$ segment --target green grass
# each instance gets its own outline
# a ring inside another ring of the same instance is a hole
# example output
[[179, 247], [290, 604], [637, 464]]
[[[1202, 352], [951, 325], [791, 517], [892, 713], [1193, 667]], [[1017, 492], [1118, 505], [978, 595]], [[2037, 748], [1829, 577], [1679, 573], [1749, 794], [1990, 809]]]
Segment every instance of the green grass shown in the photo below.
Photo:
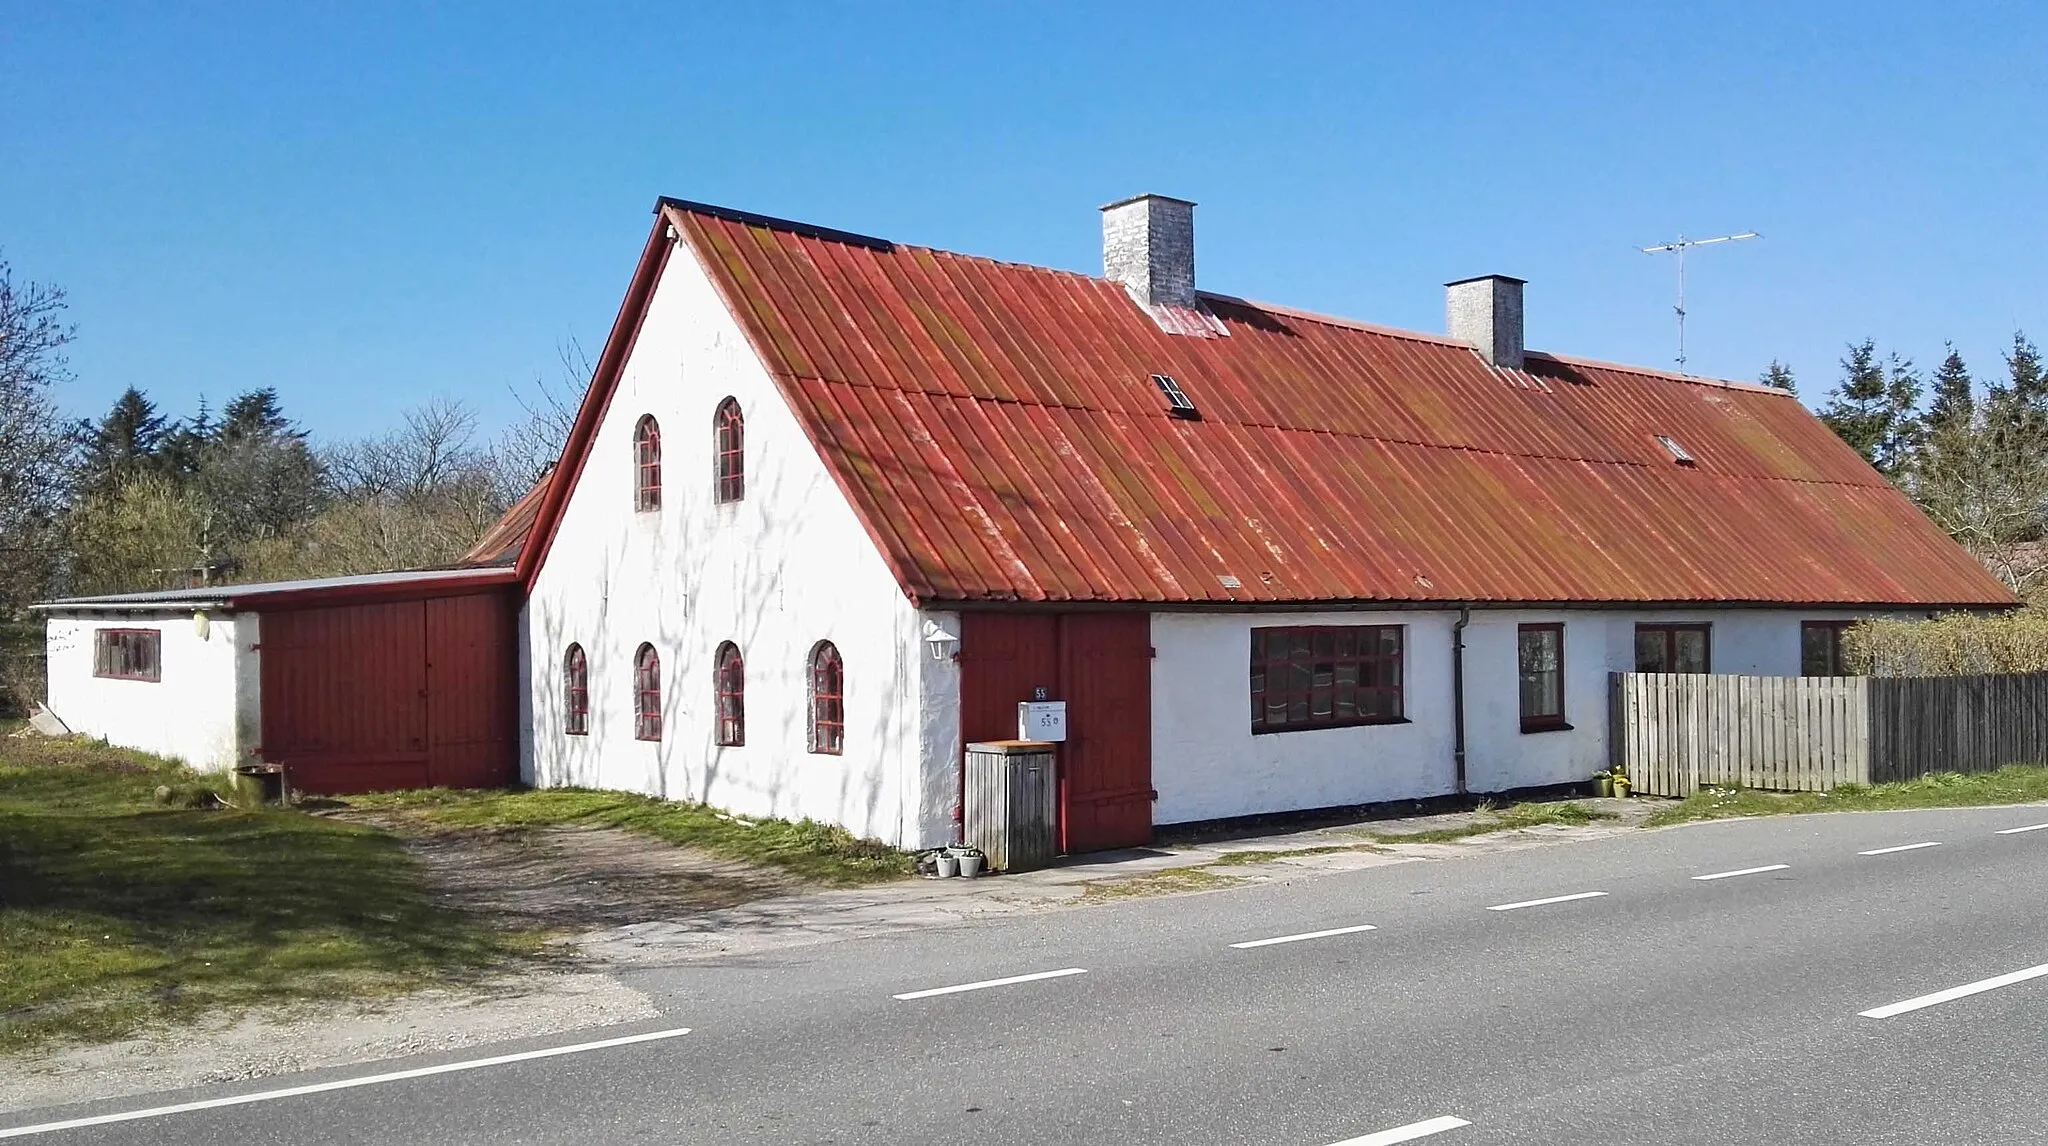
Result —
[[1828, 792], [1783, 793], [1734, 788], [1706, 788], [1655, 813], [1645, 821], [1646, 828], [1716, 818], [1796, 813], [1974, 806], [2048, 801], [2048, 767], [2012, 764], [1994, 772], [1975, 774], [1940, 773], [1909, 781], [1863, 786], [1843, 786]]
[[576, 789], [513, 791], [462, 791], [433, 789], [345, 799], [354, 808], [397, 811], [432, 826], [455, 828], [527, 828], [563, 825], [601, 826], [629, 830], [674, 844], [701, 848], [722, 856], [774, 867], [813, 882], [848, 886], [907, 877], [913, 873], [913, 856], [885, 845], [856, 837], [842, 828], [806, 820], [749, 819], [727, 815], [704, 805], [669, 802], [637, 795]]
[[1170, 869], [1125, 879], [1090, 881], [1084, 884], [1080, 903], [1092, 903], [1221, 889], [1240, 885], [1246, 882], [1242, 877], [1208, 870], [1207, 866]]
[[1404, 833], [1367, 833], [1370, 838], [1379, 843], [1441, 843], [1498, 832], [1545, 825], [1583, 825], [1599, 820], [1615, 818], [1612, 814], [1591, 809], [1575, 802], [1564, 802], [1515, 804], [1503, 810], [1482, 809], [1477, 819], [1466, 825]]
[[1224, 853], [1206, 865], [1211, 867], [1236, 866], [1261, 863], [1289, 858], [1330, 854], [1344, 852], [1381, 852], [1387, 850], [1374, 844], [1348, 844], [1344, 845], [1327, 845], [1278, 850], [1243, 850]]
[[208, 1008], [387, 993], [473, 977], [538, 949], [538, 935], [499, 931], [436, 902], [415, 862], [388, 833], [295, 812], [159, 807], [152, 794], [160, 784], [190, 791], [209, 781], [164, 761], [80, 739], [0, 738], [0, 1039], [0, 1053], [21, 1053], [59, 1039], [106, 1039]]

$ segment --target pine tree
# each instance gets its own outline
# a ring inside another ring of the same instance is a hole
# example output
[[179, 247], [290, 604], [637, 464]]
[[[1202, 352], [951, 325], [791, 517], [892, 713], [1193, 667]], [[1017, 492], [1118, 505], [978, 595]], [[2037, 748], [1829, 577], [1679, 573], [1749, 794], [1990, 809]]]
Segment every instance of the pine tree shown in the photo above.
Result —
[[1842, 360], [1843, 377], [1819, 415], [1822, 420], [1881, 473], [1896, 479], [1909, 467], [1923, 433], [1916, 413], [1922, 385], [1910, 362], [1894, 353], [1881, 362], [1872, 339], [1862, 343], [1849, 346], [1849, 356]]
[[142, 391], [130, 386], [95, 427], [86, 423], [82, 433], [84, 447], [80, 470], [81, 484], [92, 489], [103, 489], [139, 472], [158, 468], [160, 456], [169, 434], [169, 423]]
[[1774, 358], [1765, 371], [1759, 377], [1759, 384], [1797, 394], [1797, 386], [1792, 369]]
[[245, 438], [274, 436], [303, 439], [307, 436], [305, 431], [297, 429], [283, 413], [275, 388], [263, 387], [243, 393], [229, 402], [223, 411], [223, 418], [213, 436], [220, 440], [233, 441]]
[[1951, 343], [1944, 343], [1948, 353], [1933, 375], [1932, 398], [1925, 417], [1929, 432], [1966, 431], [1973, 425], [1976, 405], [1973, 381], [1962, 358]]

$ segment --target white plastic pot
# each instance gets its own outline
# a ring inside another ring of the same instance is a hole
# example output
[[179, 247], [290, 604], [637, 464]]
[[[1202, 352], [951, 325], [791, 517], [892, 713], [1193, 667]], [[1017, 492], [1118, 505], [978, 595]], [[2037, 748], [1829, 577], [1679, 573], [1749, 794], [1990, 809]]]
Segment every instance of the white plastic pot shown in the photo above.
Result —
[[953, 855], [942, 852], [935, 857], [936, 869], [939, 878], [951, 878], [959, 875], [959, 860]]
[[984, 862], [984, 857], [977, 855], [963, 855], [958, 858], [960, 874], [965, 877], [971, 878], [979, 876]]

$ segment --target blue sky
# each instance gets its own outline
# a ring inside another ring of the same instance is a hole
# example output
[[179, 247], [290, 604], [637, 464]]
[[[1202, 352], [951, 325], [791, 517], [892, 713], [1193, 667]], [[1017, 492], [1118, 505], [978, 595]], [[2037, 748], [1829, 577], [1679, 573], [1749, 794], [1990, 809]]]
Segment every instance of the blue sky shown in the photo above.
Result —
[[1869, 336], [1930, 366], [1952, 338], [1983, 376], [2017, 327], [2048, 341], [2047, 4], [1754, 4], [1403, 4], [773, 5], [620, 7], [517, 5], [9, 5], [0, 33], [0, 246], [20, 276], [64, 285], [79, 329], [65, 406], [94, 415], [132, 383], [177, 413], [256, 385], [275, 385], [290, 412], [326, 436], [377, 431], [427, 394], [468, 399], [493, 427], [517, 414], [510, 389], [556, 371], [556, 346], [572, 337], [597, 354], [661, 193], [1006, 259], [1099, 270], [1098, 204], [1148, 189], [1197, 200], [1198, 280], [1206, 288], [1418, 329], [1441, 330], [1443, 281], [1491, 271], [1527, 277], [1531, 346], [1657, 366], [1671, 363], [1672, 264], [1635, 246], [1754, 228], [1763, 240], [1701, 252], [1691, 266], [1691, 369], [1746, 379], [1781, 357], [1818, 402], [1847, 341]]

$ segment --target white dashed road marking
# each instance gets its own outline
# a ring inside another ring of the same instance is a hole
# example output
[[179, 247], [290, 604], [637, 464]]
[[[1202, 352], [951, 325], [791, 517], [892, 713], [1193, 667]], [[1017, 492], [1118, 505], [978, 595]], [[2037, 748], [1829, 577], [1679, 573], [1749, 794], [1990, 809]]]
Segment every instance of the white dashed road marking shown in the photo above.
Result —
[[1593, 891], [1491, 906], [1486, 910], [1495, 911], [1506, 911], [1606, 896], [1609, 894], [1602, 891]]
[[1694, 881], [1710, 881], [1787, 869], [1790, 865], [1782, 863], [1695, 876], [1691, 877]]
[[2038, 966], [1860, 1012], [1861, 1017], [1880, 1019], [1887, 1018], [2048, 975], [2048, 964]]
[[1995, 834], [2018, 834], [2048, 829], [2048, 823], [2044, 823], [1998, 830]]
[[1085, 974], [1087, 970], [1080, 968], [1067, 968], [958, 985], [897, 994], [891, 997], [898, 1000], [912, 1000], [1069, 976]]
[[1876, 849], [1858, 852], [1858, 854], [1864, 856], [1875, 856], [1941, 846], [1939, 841], [1924, 842]]
[[1331, 1146], [1391, 1146], [1447, 1131], [1471, 1125], [1469, 1121], [1451, 1116], [1443, 1116], [1358, 1137], [1331, 1144]]
[[1356, 925], [1351, 926], [1231, 944], [1232, 949], [1249, 949], [1363, 932], [1375, 930], [1374, 925]]

